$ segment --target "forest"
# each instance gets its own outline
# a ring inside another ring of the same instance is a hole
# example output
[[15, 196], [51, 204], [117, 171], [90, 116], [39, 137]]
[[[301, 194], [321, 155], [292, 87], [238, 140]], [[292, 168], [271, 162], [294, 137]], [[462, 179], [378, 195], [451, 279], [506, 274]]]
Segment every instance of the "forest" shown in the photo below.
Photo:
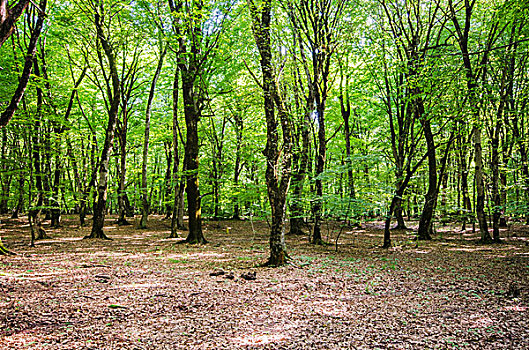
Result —
[[528, 346], [529, 280], [529, 0], [70, 0], [0, 0], [0, 349], [22, 349], [323, 348], [413, 349], [418, 348], [524, 348]]

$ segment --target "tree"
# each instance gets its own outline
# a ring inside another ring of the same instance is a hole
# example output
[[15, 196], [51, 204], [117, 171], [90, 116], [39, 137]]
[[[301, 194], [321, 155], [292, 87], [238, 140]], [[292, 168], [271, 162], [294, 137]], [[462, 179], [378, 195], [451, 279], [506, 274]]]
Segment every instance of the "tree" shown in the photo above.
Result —
[[[345, 4], [344, 0], [319, 0], [315, 1], [302, 0], [290, 3], [290, 16], [300, 47], [300, 54], [307, 77], [308, 91], [307, 101], [308, 109], [316, 118], [318, 146], [315, 155], [315, 174], [316, 198], [313, 205], [314, 226], [311, 240], [312, 244], [322, 244], [321, 227], [323, 203], [323, 189], [322, 178], [325, 166], [327, 142], [325, 128], [325, 109], [330, 87], [329, 82], [332, 55], [335, 51], [336, 39], [343, 9]], [[305, 46], [309, 51], [309, 59], [305, 54]]]
[[[107, 201], [108, 181], [109, 165], [110, 159], [121, 98], [121, 85], [114, 52], [115, 50], [108, 38], [107, 28], [116, 14], [120, 11], [119, 7], [113, 10], [118, 12], [109, 13], [109, 8], [114, 8], [104, 0], [93, 0], [88, 3], [85, 9], [86, 13], [93, 15], [93, 23], [95, 27], [97, 39], [97, 46], [101, 47], [106, 58], [106, 63], [101, 60], [101, 69], [104, 71], [108, 70], [111, 83], [108, 87], [107, 91], [110, 107], [108, 110], [108, 123], [106, 129], [104, 143], [99, 161], [97, 193], [97, 200], [94, 208], [93, 223], [91, 233], [84, 238], [97, 238], [108, 239], [103, 230]], [[113, 2], [113, 6], [119, 3]]]
[[[263, 152], [267, 160], [266, 173], [265, 177], [267, 186], [268, 197], [271, 208], [272, 219], [270, 237], [270, 256], [265, 265], [270, 266], [280, 266], [286, 264], [287, 254], [284, 236], [284, 223], [286, 212], [286, 200], [290, 182], [292, 137], [291, 139], [292, 126], [278, 88], [272, 59], [271, 24], [272, 0], [264, 0], [257, 4], [252, 0], [247, 0], [252, 24], [252, 29], [261, 60], [262, 85], [267, 131], [267, 139], [266, 146]], [[283, 141], [281, 146], [282, 152], [279, 151], [279, 141], [278, 122], [281, 126]], [[276, 117], [276, 108], [278, 117]]]
[[[19, 0], [16, 4], [9, 8], [8, 0], [0, 0], [0, 49], [4, 43], [12, 34], [15, 29], [16, 22], [26, 9], [31, 1], [29, 0]], [[41, 12], [44, 12], [45, 8], [45, 2], [44, 5], [41, 2]]]
[[185, 155], [186, 190], [187, 196], [189, 223], [189, 232], [185, 242], [202, 244], [207, 242], [202, 231], [201, 197], [199, 187], [199, 146], [198, 123], [208, 102], [206, 76], [211, 59], [214, 55], [226, 16], [225, 12], [220, 14], [220, 18], [215, 19], [219, 25], [209, 29], [206, 14], [208, 9], [203, 1], [189, 2], [181, 0], [175, 1], [169, 0], [169, 6], [173, 19], [173, 28], [178, 45], [177, 64], [182, 82], [182, 90], [186, 128]]
[[[448, 1], [451, 17], [461, 54], [462, 63], [465, 70], [465, 75], [467, 90], [468, 104], [472, 114], [472, 138], [474, 150], [476, 202], [475, 206], [481, 237], [481, 243], [490, 243], [492, 239], [488, 230], [488, 225], [485, 210], [485, 193], [482, 136], [482, 122], [481, 103], [479, 93], [479, 82], [486, 79], [490, 52], [501, 31], [497, 20], [492, 21], [486, 40], [486, 45], [481, 55], [477, 55], [477, 60], [473, 63], [471, 59], [471, 55], [469, 47], [470, 41], [470, 34], [472, 23], [472, 17], [476, 0], [466, 0], [460, 9], [457, 9], [452, 0]], [[459, 11], [463, 12], [463, 27], [461, 24], [458, 15]]]
[[151, 110], [157, 82], [161, 72], [165, 56], [167, 52], [167, 47], [166, 45], [160, 55], [156, 70], [154, 74], [149, 92], [145, 114], [146, 114], [145, 121], [145, 133], [143, 149], [142, 166], [142, 214], [139, 227], [142, 228], [147, 228], [147, 221], [150, 209], [150, 206], [147, 189], [147, 166], [149, 145], [150, 129]]
[[[25, 90], [30, 79], [33, 66], [33, 60], [36, 52], [38, 39], [39, 39], [44, 23], [47, 0], [40, 0], [37, 20], [32, 28], [29, 43], [26, 52], [24, 66], [16, 89], [7, 107], [0, 116], [0, 127], [5, 127], [9, 122], [15, 113], [24, 95]], [[0, 47], [11, 34], [14, 29], [14, 25], [16, 20], [27, 6], [30, 1], [20, 1], [12, 9], [8, 9], [7, 4], [7, 0], [0, 0]]]

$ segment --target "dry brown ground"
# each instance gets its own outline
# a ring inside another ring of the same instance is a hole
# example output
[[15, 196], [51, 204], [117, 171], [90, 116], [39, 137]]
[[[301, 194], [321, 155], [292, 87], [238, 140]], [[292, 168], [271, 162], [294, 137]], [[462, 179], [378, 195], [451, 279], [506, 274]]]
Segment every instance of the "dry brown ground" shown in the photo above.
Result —
[[[39, 242], [36, 248], [28, 248], [29, 229], [24, 218], [20, 221], [2, 220], [0, 231], [5, 243], [19, 255], [11, 257], [0, 257], [0, 349], [224, 349], [247, 348], [283, 349], [427, 349], [463, 348], [468, 349], [529, 348], [529, 249], [528, 244], [529, 228], [521, 226], [502, 232], [504, 244], [488, 246], [477, 245], [471, 231], [462, 235], [450, 228], [441, 229], [433, 242], [415, 244], [412, 232], [394, 233], [395, 248], [388, 250], [380, 250], [381, 234], [380, 223], [372, 223], [361, 229], [347, 229], [340, 240], [338, 253], [333, 246], [316, 247], [309, 245], [304, 237], [288, 237], [288, 248], [294, 264], [277, 269], [256, 267], [267, 258], [267, 224], [227, 221], [206, 224], [205, 234], [210, 243], [203, 246], [177, 244], [178, 240], [167, 239], [169, 222], [153, 216], [149, 224], [152, 229], [138, 230], [134, 226], [116, 227], [109, 219], [106, 229], [113, 241], [81, 240], [89, 228], [78, 228], [74, 220], [66, 220], [62, 229], [48, 231], [52, 239]], [[235, 279], [209, 276], [216, 269], [234, 273]], [[245, 281], [239, 275], [253, 270], [258, 275], [256, 281]], [[336, 236], [337, 230], [329, 227], [326, 232], [329, 241]]]

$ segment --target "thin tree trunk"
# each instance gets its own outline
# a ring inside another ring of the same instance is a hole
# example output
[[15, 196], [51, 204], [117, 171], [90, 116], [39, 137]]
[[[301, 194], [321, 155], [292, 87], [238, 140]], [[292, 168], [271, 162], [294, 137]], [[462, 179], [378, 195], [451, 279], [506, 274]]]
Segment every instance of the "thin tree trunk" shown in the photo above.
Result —
[[325, 119], [324, 116], [324, 105], [319, 104], [317, 112], [318, 128], [318, 150], [316, 154], [315, 174], [316, 178], [315, 184], [316, 188], [316, 197], [313, 208], [314, 222], [313, 232], [310, 243], [319, 245], [323, 244], [323, 241], [321, 233], [322, 213], [323, 207], [323, 186], [321, 176], [324, 170], [325, 165], [326, 151]]
[[[500, 135], [501, 121], [500, 116], [498, 116], [496, 124], [493, 128], [493, 132], [491, 140], [492, 157], [491, 161], [492, 175], [492, 191], [493, 213], [492, 217], [493, 235], [493, 242], [500, 242], [500, 236], [499, 232], [501, 212], [501, 197], [499, 189], [500, 174], [499, 167], [500, 167], [499, 160], [499, 139]], [[502, 111], [497, 113], [499, 114], [503, 112]]]
[[142, 214], [139, 226], [139, 228], [147, 228], [147, 222], [150, 209], [150, 205], [147, 190], [147, 167], [149, 143], [150, 129], [150, 123], [151, 109], [157, 82], [162, 68], [164, 58], [167, 51], [167, 46], [166, 46], [160, 56], [156, 70], [152, 81], [148, 99], [147, 102], [145, 124], [145, 131], [142, 162]]
[[482, 154], [481, 133], [481, 129], [477, 126], [473, 126], [474, 150], [475, 173], [476, 203], [476, 213], [479, 225], [481, 240], [482, 243], [489, 243], [493, 241], [488, 230], [488, 225], [486, 215], [484, 210], [485, 204], [485, 189], [483, 175], [483, 159]]
[[[422, 121], [428, 152], [428, 188], [422, 213], [420, 218], [418, 232], [418, 240], [431, 240], [432, 221], [433, 217], [434, 209], [435, 208], [438, 194], [437, 171], [437, 164], [434, 140], [429, 120], [424, 120]], [[422, 115], [424, 111], [422, 107], [419, 107]]]
[[[15, 25], [17, 21], [24, 11], [27, 8], [31, 1], [29, 0], [20, 0], [14, 5], [10, 9], [8, 6], [8, 0], [0, 0], [0, 49], [5, 41], [11, 36], [15, 29]], [[45, 9], [45, 1], [44, 4], [44, 8], [41, 1], [40, 5], [43, 12]]]
[[[184, 200], [183, 196], [185, 187], [185, 183], [184, 176], [179, 175], [178, 170], [180, 161], [179, 144], [178, 107], [178, 101], [179, 69], [176, 69], [173, 84], [173, 123], [172, 127], [173, 141], [173, 172], [174, 194], [173, 208], [171, 226], [171, 231], [170, 238], [178, 238], [178, 230], [186, 229], [183, 223], [183, 204]], [[185, 171], [185, 160], [183, 163], [183, 171]]]
[[[38, 18], [30, 38], [25, 57], [25, 62], [18, 84], [17, 88], [14, 93], [8, 106], [0, 116], [0, 128], [6, 126], [12, 118], [16, 111], [23, 96], [31, 75], [37, 43], [42, 30], [45, 17], [45, 13], [47, 0], [40, 0], [39, 5], [42, 12], [39, 11]], [[14, 29], [14, 24], [17, 19], [30, 1], [20, 1], [10, 12], [7, 8], [7, 0], [0, 1], [0, 47], [11, 34]]]
[[[242, 170], [241, 157], [242, 142], [243, 128], [243, 120], [241, 115], [240, 115], [238, 110], [237, 112], [233, 113], [235, 130], [236, 134], [236, 156], [234, 168], [234, 172], [233, 183], [235, 191], [239, 192], [239, 177]], [[240, 220], [240, 209], [238, 196], [233, 196], [233, 220]]]
[[[33, 159], [35, 179], [35, 184], [37, 191], [37, 200], [33, 210], [28, 215], [30, 222], [32, 234], [32, 241], [49, 238], [44, 230], [42, 229], [40, 215], [44, 203], [43, 199], [45, 190], [44, 186], [45, 182], [44, 169], [42, 158], [43, 154], [43, 136], [44, 132], [41, 124], [43, 100], [43, 90], [38, 86], [36, 87], [37, 95], [37, 118], [33, 132]], [[34, 58], [34, 66], [35, 74], [38, 78], [40, 75], [38, 61]], [[33, 235], [37, 231], [37, 236]]]
[[172, 206], [170, 200], [172, 192], [172, 187], [173, 189], [171, 178], [172, 170], [173, 154], [172, 145], [170, 141], [164, 142], [164, 146], [166, 157], [166, 170], [164, 178], [164, 187], [163, 200], [164, 214], [165, 212], [164, 220], [170, 218], [172, 213]]

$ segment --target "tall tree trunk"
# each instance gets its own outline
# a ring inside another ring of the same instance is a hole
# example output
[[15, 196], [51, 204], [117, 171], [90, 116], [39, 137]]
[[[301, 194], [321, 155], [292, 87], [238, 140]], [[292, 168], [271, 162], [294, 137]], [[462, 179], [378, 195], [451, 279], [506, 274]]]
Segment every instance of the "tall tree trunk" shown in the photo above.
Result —
[[195, 99], [194, 83], [196, 78], [193, 74], [187, 73], [183, 73], [182, 78], [182, 86], [185, 118], [186, 124], [186, 140], [185, 149], [186, 175], [186, 189], [188, 208], [188, 226], [189, 232], [185, 242], [193, 244], [202, 244], [207, 243], [203, 235], [201, 219], [201, 199], [199, 185], [199, 162], [198, 157], [199, 151], [198, 124], [201, 114], [196, 108], [197, 101]]
[[[0, 128], [6, 126], [12, 118], [16, 111], [23, 96], [31, 75], [36, 48], [44, 23], [47, 0], [40, 0], [39, 5], [40, 9], [37, 20], [33, 29], [26, 52], [24, 66], [15, 91], [7, 107], [0, 116]], [[6, 0], [0, 0], [0, 46], [10, 36], [14, 29], [14, 24], [30, 1], [22, 0], [9, 11]]]
[[[243, 125], [243, 119], [239, 111], [233, 113], [235, 131], [236, 133], [236, 155], [234, 169], [233, 185], [236, 192], [239, 192], [239, 180], [240, 174], [242, 170], [241, 158], [242, 140], [244, 123]], [[240, 220], [240, 208], [238, 196], [237, 195], [233, 197], [233, 220]]]
[[[493, 128], [491, 142], [491, 149], [492, 157], [491, 161], [492, 175], [492, 191], [493, 213], [492, 217], [493, 235], [493, 242], [500, 242], [500, 236], [499, 232], [501, 212], [502, 211], [501, 202], [501, 197], [499, 188], [500, 174], [499, 167], [500, 169], [499, 144], [500, 133], [501, 123], [501, 116], [498, 116], [496, 124]], [[503, 113], [499, 112], [498, 114]]]
[[[170, 237], [174, 238], [178, 237], [177, 229], [181, 230], [185, 229], [183, 217], [185, 182], [185, 177], [179, 174], [178, 169], [180, 161], [179, 144], [178, 139], [179, 141], [178, 103], [179, 87], [179, 69], [176, 69], [175, 72], [173, 84], [173, 122], [172, 126], [173, 144], [173, 176], [174, 192], [171, 227], [171, 233]], [[185, 170], [185, 159], [182, 168], [182, 174]]]
[[[272, 52], [270, 31], [272, 4], [272, 0], [263, 0], [258, 7], [253, 0], [247, 0], [251, 19], [254, 38], [261, 58], [262, 86], [264, 101], [264, 108], [267, 126], [267, 140], [264, 152], [267, 161], [265, 176], [269, 202], [271, 207], [272, 221], [270, 233], [270, 256], [265, 265], [272, 266], [280, 266], [286, 264], [287, 254], [284, 233], [284, 223], [286, 212], [286, 201], [288, 189], [290, 184], [291, 158], [291, 149], [292, 145], [291, 134], [291, 125], [280, 95], [275, 77], [272, 60]], [[276, 106], [283, 133], [283, 147], [281, 156], [278, 147], [278, 124], [275, 114]]]
[[[472, 134], [474, 146], [475, 179], [476, 201], [475, 205], [482, 243], [488, 243], [492, 242], [488, 229], [487, 218], [484, 210], [485, 204], [485, 194], [481, 132], [481, 125], [480, 100], [478, 96], [478, 80], [481, 76], [483, 81], [485, 81], [487, 69], [482, 69], [480, 74], [478, 74], [479, 70], [474, 71], [468, 47], [470, 27], [473, 23], [472, 18], [474, 2], [464, 2], [465, 17], [464, 26], [460, 25], [456, 11], [452, 0], [449, 0], [448, 4], [451, 13], [451, 17], [454, 27], [460, 50], [464, 68], [467, 87], [468, 101], [471, 108], [472, 118]], [[480, 56], [478, 67], [486, 68], [490, 51], [497, 37], [497, 22], [491, 26], [485, 49]]]
[[[42, 157], [44, 148], [43, 144], [44, 138], [44, 132], [41, 123], [42, 118], [43, 96], [43, 90], [37, 85], [36, 89], [37, 93], [37, 103], [35, 127], [33, 133], [33, 159], [35, 179], [35, 184], [37, 191], [37, 198], [36, 203], [32, 211], [27, 215], [30, 220], [32, 235], [32, 241], [33, 243], [33, 238], [38, 240], [49, 238], [41, 227], [41, 223], [40, 216], [44, 202], [45, 185], [44, 166]], [[40, 77], [39, 65], [37, 59], [34, 59], [34, 69], [36, 77]], [[37, 237], [34, 236], [35, 228], [36, 225]]]
[[161, 52], [157, 67], [152, 81], [146, 108], [145, 129], [142, 163], [142, 214], [139, 226], [141, 228], [147, 228], [147, 222], [150, 209], [150, 205], [147, 190], [147, 167], [149, 143], [150, 131], [150, 121], [152, 102], [153, 101], [157, 82], [162, 68], [164, 58], [168, 48], [166, 46], [162, 52]]
[[482, 142], [481, 144], [481, 130], [479, 126], [474, 126], [473, 129], [474, 148], [475, 176], [476, 200], [476, 213], [479, 225], [481, 240], [482, 243], [489, 243], [493, 241], [488, 230], [488, 225], [486, 215], [484, 210], [485, 204], [485, 191], [483, 171]]
[[313, 233], [311, 239], [311, 244], [322, 244], [323, 242], [321, 231], [323, 204], [323, 186], [321, 176], [324, 170], [325, 165], [326, 151], [325, 119], [324, 118], [324, 105], [320, 104], [317, 109], [318, 131], [318, 149], [316, 153], [315, 175], [316, 179], [315, 183], [316, 189], [316, 198], [313, 207], [314, 222]]
[[7, 146], [8, 140], [6, 128], [2, 128], [1, 133], [1, 159], [3, 160], [1, 168], [0, 177], [1, 184], [0, 203], [0, 214], [8, 214], [8, 201], [12, 176], [8, 174], [8, 162], [6, 161], [7, 157]]
[[[19, 0], [15, 5], [10, 8], [8, 6], [8, 0], [0, 0], [0, 49], [5, 41], [11, 36], [14, 31], [16, 22], [30, 3], [30, 0]], [[45, 2], [43, 7], [42, 1], [40, 5], [43, 12], [45, 9]]]
[[123, 120], [120, 126], [118, 128], [119, 121], [116, 119], [116, 125], [117, 129], [116, 133], [119, 141], [119, 162], [116, 166], [118, 183], [117, 195], [118, 203], [118, 218], [116, 222], [119, 225], [131, 225], [126, 218], [127, 214], [126, 189], [125, 190], [126, 174], [126, 159], [127, 151], [126, 153], [128, 124], [128, 107], [125, 102], [122, 107]]
[[310, 111], [307, 109], [303, 115], [303, 119], [301, 129], [301, 148], [293, 156], [293, 163], [296, 167], [292, 174], [292, 191], [290, 207], [290, 229], [289, 234], [296, 235], [304, 235], [303, 227], [305, 223], [303, 215], [302, 194], [304, 184], [307, 172], [309, 161], [310, 133], [310, 126], [309, 115]]
[[[422, 213], [420, 218], [418, 232], [418, 240], [431, 240], [433, 214], [436, 204], [438, 194], [437, 171], [437, 164], [434, 140], [432, 131], [431, 130], [430, 121], [423, 116], [422, 121], [428, 152], [428, 188]], [[421, 110], [422, 115], [425, 110]], [[422, 109], [424, 108], [418, 107]]]
[[101, 44], [108, 62], [112, 84], [112, 93], [108, 115], [108, 122], [105, 135], [105, 139], [99, 163], [99, 179], [97, 189], [97, 200], [94, 208], [93, 223], [91, 233], [84, 238], [97, 238], [108, 239], [103, 230], [106, 212], [108, 181], [109, 165], [117, 120], [121, 97], [121, 93], [119, 77], [113, 50], [107, 39], [103, 28], [106, 24], [102, 23], [101, 15], [98, 10], [104, 11], [102, 3], [99, 9], [95, 7], [94, 17], [98, 40]]
[[170, 200], [173, 188], [172, 183], [172, 168], [173, 156], [172, 143], [168, 141], [164, 142], [164, 147], [166, 158], [166, 169], [164, 179], [164, 188], [163, 199], [164, 215], [165, 213], [164, 219], [170, 219], [172, 212], [172, 206]]
[[460, 189], [461, 197], [462, 201], [461, 206], [459, 213], [461, 217], [462, 223], [462, 231], [466, 230], [466, 224], [469, 217], [472, 212], [472, 207], [468, 187], [468, 177], [469, 173], [467, 159], [467, 144], [471, 142], [465, 142], [464, 137], [462, 134], [463, 130], [459, 130], [457, 136], [459, 168], [460, 184]]
[[[346, 159], [345, 163], [347, 167], [348, 181], [348, 193], [351, 198], [355, 199], [355, 188], [353, 172], [352, 158], [351, 139], [350, 120], [351, 110], [348, 92], [343, 93], [341, 85], [340, 86], [340, 98], [341, 115], [344, 122], [344, 134], [346, 150]], [[346, 81], [346, 90], [348, 87]]]

